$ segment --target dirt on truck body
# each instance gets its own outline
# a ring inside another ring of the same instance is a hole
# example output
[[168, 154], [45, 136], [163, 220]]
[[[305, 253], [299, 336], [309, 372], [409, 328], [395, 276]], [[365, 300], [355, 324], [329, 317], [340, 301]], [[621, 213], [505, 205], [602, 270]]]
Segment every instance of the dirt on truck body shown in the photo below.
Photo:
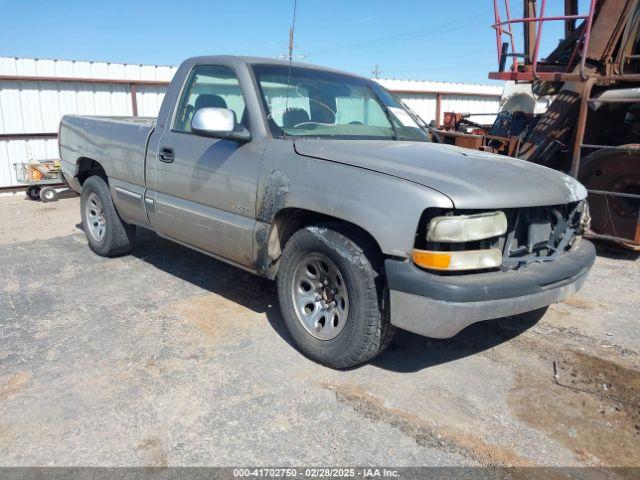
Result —
[[331, 69], [250, 57], [195, 57], [181, 64], [166, 94], [157, 120], [64, 116], [60, 126], [60, 143], [63, 173], [68, 184], [82, 195], [81, 214], [90, 249], [107, 258], [131, 252], [137, 228], [151, 229], [163, 237], [275, 281], [285, 324], [297, 347], [310, 358], [338, 369], [371, 360], [389, 345], [397, 327], [432, 338], [450, 338], [473, 323], [545, 308], [582, 288], [595, 257], [594, 245], [582, 238], [589, 219], [585, 188], [571, 177], [525, 161], [516, 162], [497, 155], [433, 144], [418, 118], [376, 82]]

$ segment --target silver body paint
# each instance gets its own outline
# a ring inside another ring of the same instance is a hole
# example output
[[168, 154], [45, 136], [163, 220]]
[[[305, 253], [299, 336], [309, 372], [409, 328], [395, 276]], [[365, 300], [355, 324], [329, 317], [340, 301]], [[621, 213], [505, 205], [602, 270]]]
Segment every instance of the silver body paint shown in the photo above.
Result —
[[[496, 155], [430, 143], [377, 140], [274, 139], [269, 130], [265, 112], [249, 64], [282, 63], [271, 59], [225, 56], [190, 58], [180, 66], [166, 94], [157, 120], [147, 119], [65, 116], [61, 121], [60, 142], [63, 172], [70, 185], [79, 192], [78, 170], [81, 160], [89, 159], [99, 163], [106, 173], [114, 202], [121, 217], [127, 222], [155, 230], [160, 235], [253, 272], [273, 276], [263, 264], [274, 261], [279, 252], [266, 254], [274, 218], [281, 212], [297, 209], [324, 215], [359, 226], [374, 238], [385, 255], [398, 259], [410, 258], [420, 217], [426, 208], [495, 209], [565, 204], [587, 198], [584, 187], [568, 176], [538, 165]], [[219, 65], [231, 68], [238, 78], [249, 115], [248, 125], [252, 138], [248, 143], [204, 137], [170, 130], [182, 88], [191, 70], [198, 65]], [[159, 151], [170, 146], [176, 154], [173, 163], [160, 162]]]

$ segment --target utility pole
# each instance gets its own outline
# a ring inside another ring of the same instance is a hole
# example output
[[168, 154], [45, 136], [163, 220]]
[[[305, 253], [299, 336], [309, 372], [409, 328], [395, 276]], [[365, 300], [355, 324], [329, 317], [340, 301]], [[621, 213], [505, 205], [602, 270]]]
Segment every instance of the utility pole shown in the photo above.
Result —
[[297, 5], [297, 0], [294, 0], [293, 11], [293, 16], [292, 23], [289, 30], [289, 36], [288, 57], [288, 61], [291, 63], [293, 59], [294, 42], [295, 28], [296, 17]]
[[288, 58], [289, 62], [292, 62], [293, 57], [294, 41], [294, 28], [292, 25], [289, 30], [289, 39], [288, 54]]
[[379, 79], [380, 71], [378, 67], [378, 64], [376, 64], [375, 67], [375, 69], [371, 72], [374, 79]]

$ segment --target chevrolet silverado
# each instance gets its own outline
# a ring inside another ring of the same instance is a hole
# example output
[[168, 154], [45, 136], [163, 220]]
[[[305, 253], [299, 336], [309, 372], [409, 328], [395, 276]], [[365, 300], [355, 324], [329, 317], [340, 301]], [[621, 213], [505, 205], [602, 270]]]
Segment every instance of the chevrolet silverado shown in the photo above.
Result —
[[524, 313], [562, 300], [582, 286], [595, 259], [595, 247], [582, 237], [589, 220], [585, 188], [569, 176], [525, 161], [430, 142], [425, 123], [377, 82], [330, 69], [269, 59], [229, 56], [207, 56], [188, 59], [179, 67], [165, 95], [157, 119], [63, 116], [59, 138], [64, 178], [81, 196], [81, 220], [90, 248], [100, 256], [119, 256], [132, 250], [136, 228], [147, 228], [166, 238], [256, 274], [276, 280], [281, 313], [293, 341], [306, 356], [336, 369], [369, 361], [388, 345], [397, 327], [430, 337], [448, 338], [475, 322]]

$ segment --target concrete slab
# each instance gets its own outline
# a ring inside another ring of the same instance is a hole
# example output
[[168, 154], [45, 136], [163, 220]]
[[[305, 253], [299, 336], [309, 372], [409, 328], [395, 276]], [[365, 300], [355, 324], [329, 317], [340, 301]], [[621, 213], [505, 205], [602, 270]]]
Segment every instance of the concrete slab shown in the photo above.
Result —
[[133, 255], [106, 260], [91, 253], [78, 226], [79, 202], [76, 197], [45, 204], [0, 197], [0, 465], [198, 466], [265, 465], [575, 465], [638, 465], [640, 461], [640, 297], [636, 291], [640, 278], [640, 261], [600, 256], [584, 290], [562, 304], [553, 307], [541, 318], [531, 315], [476, 324], [450, 340], [430, 340], [401, 331], [390, 350], [368, 364], [346, 371], [332, 371], [308, 360], [296, 351], [282, 326], [273, 284], [142, 231]]

